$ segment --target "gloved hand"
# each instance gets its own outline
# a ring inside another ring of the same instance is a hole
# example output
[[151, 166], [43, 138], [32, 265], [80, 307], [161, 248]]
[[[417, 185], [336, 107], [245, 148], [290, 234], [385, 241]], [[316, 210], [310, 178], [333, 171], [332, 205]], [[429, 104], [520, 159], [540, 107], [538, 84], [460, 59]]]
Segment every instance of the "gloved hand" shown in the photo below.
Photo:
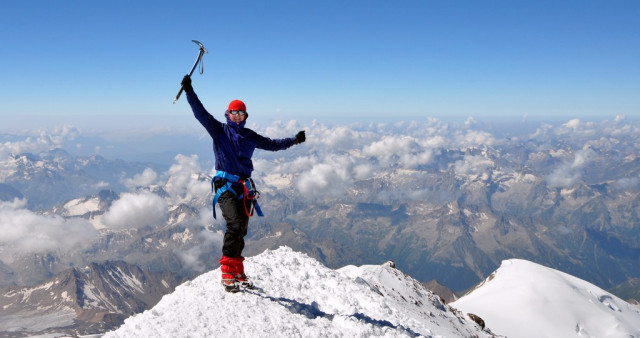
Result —
[[295, 137], [295, 141], [294, 144], [297, 144], [305, 142], [306, 138], [305, 131], [303, 130], [297, 133]]
[[183, 79], [182, 80], [181, 84], [185, 92], [189, 92], [193, 91], [193, 88], [191, 84], [191, 79], [189, 75], [185, 75]]

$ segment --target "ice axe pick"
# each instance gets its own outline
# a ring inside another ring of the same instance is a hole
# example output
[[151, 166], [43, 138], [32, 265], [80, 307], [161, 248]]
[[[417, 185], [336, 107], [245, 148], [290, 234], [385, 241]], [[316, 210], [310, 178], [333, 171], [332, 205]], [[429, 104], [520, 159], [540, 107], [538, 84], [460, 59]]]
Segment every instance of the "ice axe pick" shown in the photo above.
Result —
[[[196, 40], [192, 40], [192, 42], [196, 43], [199, 47], [199, 54], [188, 75], [189, 75], [189, 78], [193, 73], [199, 62], [200, 64], [200, 74], [204, 73], [203, 72], [203, 68], [202, 57], [204, 53], [208, 53], [208, 52], [205, 48], [202, 43]], [[181, 86], [181, 87], [174, 100], [173, 103], [174, 104], [177, 102], [181, 95], [184, 89], [185, 88]]]

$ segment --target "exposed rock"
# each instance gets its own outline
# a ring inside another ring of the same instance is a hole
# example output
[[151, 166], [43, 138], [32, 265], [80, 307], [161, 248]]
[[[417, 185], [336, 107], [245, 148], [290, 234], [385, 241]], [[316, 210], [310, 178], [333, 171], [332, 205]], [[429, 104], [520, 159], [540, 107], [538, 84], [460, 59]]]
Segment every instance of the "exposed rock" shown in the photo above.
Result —
[[427, 282], [421, 284], [430, 290], [435, 294], [441, 297], [443, 303], [447, 304], [456, 300], [457, 298], [454, 292], [448, 287], [441, 284], [436, 280], [431, 281]]
[[468, 313], [468, 317], [478, 324], [483, 330], [485, 327], [485, 323], [483, 319], [476, 315], [472, 313]]
[[154, 305], [166, 294], [172, 291], [182, 280], [172, 273], [151, 273], [136, 266], [121, 262], [106, 262], [102, 264], [91, 264], [83, 269], [73, 268], [63, 271], [52, 278], [32, 287], [11, 287], [4, 289], [0, 295], [0, 306], [3, 310], [0, 316], [0, 332], [11, 333], [15, 335], [22, 333], [34, 334], [52, 330], [76, 334], [87, 334], [99, 332], [119, 326], [125, 318], [150, 308]]

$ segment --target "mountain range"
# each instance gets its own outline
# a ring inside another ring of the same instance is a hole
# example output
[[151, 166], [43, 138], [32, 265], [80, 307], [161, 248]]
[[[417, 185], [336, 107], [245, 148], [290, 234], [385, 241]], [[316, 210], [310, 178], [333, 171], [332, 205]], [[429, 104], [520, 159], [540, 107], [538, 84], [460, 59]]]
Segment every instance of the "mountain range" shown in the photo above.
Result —
[[[573, 184], [570, 188], [552, 187], [541, 173], [556, 160], [547, 153], [532, 153], [526, 143], [508, 147], [444, 151], [432, 164], [419, 170], [399, 170], [355, 182], [351, 188], [327, 202], [302, 195], [295, 188], [295, 177], [285, 174], [260, 176], [256, 178], [263, 194], [262, 205], [268, 217], [253, 220], [248, 237], [247, 254], [252, 255], [277, 245], [287, 245], [308, 252], [334, 268], [351, 263], [374, 263], [391, 259], [413, 276], [424, 281], [436, 279], [458, 292], [473, 286], [498, 267], [501, 260], [518, 257], [550, 265], [609, 289], [639, 276], [640, 236], [636, 226], [640, 221], [637, 209], [639, 190], [622, 187], [613, 177], [638, 175], [639, 160], [631, 155], [618, 154], [619, 161], [610, 161], [611, 153], [594, 158], [592, 168], [583, 170], [583, 176], [593, 178]], [[68, 199], [92, 187], [107, 186], [122, 187], [125, 173], [142, 172], [146, 165], [107, 160], [99, 157], [78, 158], [56, 149], [52, 154], [15, 156], [16, 170], [1, 186], [5, 199], [26, 197], [29, 209], [44, 202], [31, 203], [47, 197], [47, 205], [58, 205], [43, 213], [60, 215], [66, 218], [83, 217], [102, 230], [77, 266], [93, 261], [127, 259], [136, 264], [148, 264], [155, 270], [165, 269], [176, 271], [180, 259], [167, 256], [158, 260], [149, 250], [166, 250], [165, 239], [182, 234], [190, 239], [178, 246], [185, 249], [204, 242], [203, 230], [224, 231], [223, 223], [198, 221], [200, 217], [207, 217], [210, 198], [204, 187], [202, 196], [192, 196], [187, 200], [171, 200], [166, 191], [170, 178], [146, 189], [166, 199], [171, 216], [163, 226], [147, 229], [140, 227], [108, 229], [92, 220], [109, 211], [111, 204], [122, 196], [117, 190], [99, 190], [95, 195]], [[66, 260], [57, 258], [61, 253], [38, 254], [42, 267], [32, 269], [32, 277], [21, 278], [22, 272], [4, 274], [2, 284], [13, 283], [29, 284], [48, 277], [65, 268]], [[480, 157], [495, 167], [489, 174], [462, 174], [449, 164], [467, 156]], [[200, 172], [188, 172], [186, 180], [205, 186], [209, 176]], [[215, 260], [200, 260], [208, 268], [215, 268]], [[22, 257], [15, 257], [16, 265], [23, 266]], [[124, 247], [115, 254], [113, 245]]]
[[[639, 128], [619, 121], [597, 125], [573, 120], [559, 127], [543, 126], [531, 136], [499, 139], [472, 129], [453, 130], [445, 125], [402, 125], [402, 134], [389, 133], [388, 126], [361, 131], [338, 127], [315, 126], [306, 145], [293, 149], [288, 155], [257, 153], [255, 180], [262, 195], [260, 202], [266, 218], [252, 218], [244, 254], [247, 258], [284, 245], [309, 255], [334, 270], [349, 265], [375, 265], [392, 259], [399, 269], [421, 282], [436, 280], [461, 295], [498, 269], [504, 260], [523, 259], [571, 274], [627, 299], [637, 298], [640, 273], [640, 161], [637, 156]], [[0, 285], [26, 287], [37, 285], [70, 268], [109, 261], [125, 261], [152, 273], [170, 272], [188, 280], [217, 267], [225, 222], [212, 219], [210, 184], [211, 171], [200, 168], [198, 156], [176, 155], [173, 163], [164, 165], [76, 155], [54, 147], [38, 152], [8, 153], [0, 161]]]

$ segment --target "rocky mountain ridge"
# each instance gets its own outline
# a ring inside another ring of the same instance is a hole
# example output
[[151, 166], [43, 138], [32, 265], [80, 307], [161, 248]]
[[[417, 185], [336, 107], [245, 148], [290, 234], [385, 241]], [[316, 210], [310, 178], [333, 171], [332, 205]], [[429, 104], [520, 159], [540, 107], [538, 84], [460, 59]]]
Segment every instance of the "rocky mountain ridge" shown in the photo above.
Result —
[[143, 270], [136, 266], [120, 261], [99, 264], [93, 263], [83, 268], [70, 268], [45, 281], [30, 287], [11, 287], [3, 288], [0, 294], [0, 306], [3, 310], [0, 319], [0, 332], [15, 337], [51, 332], [63, 332], [69, 334], [87, 334], [103, 332], [120, 325], [125, 318], [152, 307], [166, 294], [171, 291], [184, 280], [172, 273], [153, 273]]
[[[640, 194], [637, 189], [624, 189], [611, 178], [628, 175], [612, 169], [607, 178], [590, 170], [585, 170], [591, 178], [568, 187], [552, 187], [542, 174], [551, 163], [559, 162], [545, 153], [533, 153], [516, 147], [502, 149], [482, 148], [443, 152], [433, 164], [413, 170], [400, 170], [356, 182], [352, 188], [333, 199], [331, 203], [311, 200], [295, 191], [293, 178], [267, 176], [255, 178], [264, 195], [261, 203], [268, 217], [254, 219], [248, 236], [247, 256], [278, 245], [288, 245], [307, 252], [334, 268], [353, 262], [366, 264], [393, 259], [419, 280], [437, 279], [458, 292], [475, 284], [496, 267], [502, 259], [517, 257], [548, 264], [607, 288], [637, 277], [640, 237], [636, 224], [640, 224], [638, 208]], [[168, 199], [166, 182], [145, 189], [168, 201], [168, 217], [161, 227], [142, 227], [131, 229], [104, 229], [100, 218], [122, 194], [112, 190], [103, 190], [94, 195], [64, 201], [46, 213], [71, 218], [79, 217], [89, 220], [102, 234], [83, 255], [87, 260], [73, 263], [81, 265], [94, 260], [123, 259], [159, 270], [166, 269], [188, 274], [176, 253], [196, 246], [209, 245], [208, 249], [199, 246], [201, 267], [213, 268], [217, 264], [205, 254], [216, 255], [216, 232], [225, 230], [223, 224], [204, 220], [210, 210], [208, 193], [177, 203]], [[476, 168], [463, 176], [451, 163], [466, 156], [477, 156], [492, 164], [490, 169]], [[43, 269], [65, 265], [59, 253], [40, 255]], [[623, 159], [625, 170], [638, 173], [640, 162], [626, 155]], [[192, 172], [190, 180], [206, 186], [208, 176]], [[607, 158], [603, 155], [596, 158], [594, 168], [607, 165]], [[45, 162], [50, 156], [20, 158]], [[102, 160], [89, 165], [101, 166]], [[165, 254], [152, 254], [156, 249]], [[23, 166], [31, 169], [35, 164]]]
[[[256, 153], [256, 182], [262, 194], [261, 204], [267, 217], [251, 219], [245, 255], [254, 255], [285, 244], [319, 259], [333, 269], [349, 264], [375, 264], [392, 258], [400, 268], [421, 281], [436, 279], [458, 292], [475, 285], [507, 258], [523, 258], [561, 270], [608, 289], [638, 276], [640, 241], [640, 160], [637, 154], [638, 130], [621, 120], [599, 125], [573, 120], [558, 127], [543, 125], [531, 136], [496, 139], [486, 133], [470, 129], [452, 130], [442, 123], [431, 129], [404, 125], [400, 136], [393, 136], [386, 126], [383, 133], [317, 126], [305, 146], [293, 149], [289, 159], [277, 153]], [[124, 259], [155, 271], [166, 269], [189, 277], [217, 266], [223, 221], [211, 219], [209, 173], [198, 167], [196, 158], [179, 154], [170, 169], [161, 173], [144, 164], [107, 160], [98, 156], [81, 157], [55, 150], [38, 154], [11, 154], [3, 190], [26, 197], [28, 211], [41, 216], [38, 221], [88, 222], [81, 225], [96, 231], [71, 250], [67, 248], [25, 253], [19, 250], [0, 264], [1, 284], [30, 284], [67, 268], [71, 262], [78, 267], [93, 261]], [[47, 195], [51, 207], [37, 208], [31, 201]]]
[[[264, 336], [291, 337], [375, 337], [382, 336], [405, 337], [498, 337], [491, 330], [478, 324], [467, 315], [441, 302], [440, 298], [401, 271], [388, 265], [347, 266], [337, 270], [329, 269], [313, 258], [285, 247], [274, 250], [267, 250], [259, 255], [247, 258], [245, 264], [247, 273], [255, 277], [256, 287], [233, 294], [227, 292], [218, 285], [221, 270], [215, 269], [179, 286], [175, 292], [163, 298], [154, 308], [126, 320], [122, 326], [116, 330], [105, 334], [105, 338], [161, 337]], [[242, 309], [242, 315], [238, 315], [238, 309]]]

